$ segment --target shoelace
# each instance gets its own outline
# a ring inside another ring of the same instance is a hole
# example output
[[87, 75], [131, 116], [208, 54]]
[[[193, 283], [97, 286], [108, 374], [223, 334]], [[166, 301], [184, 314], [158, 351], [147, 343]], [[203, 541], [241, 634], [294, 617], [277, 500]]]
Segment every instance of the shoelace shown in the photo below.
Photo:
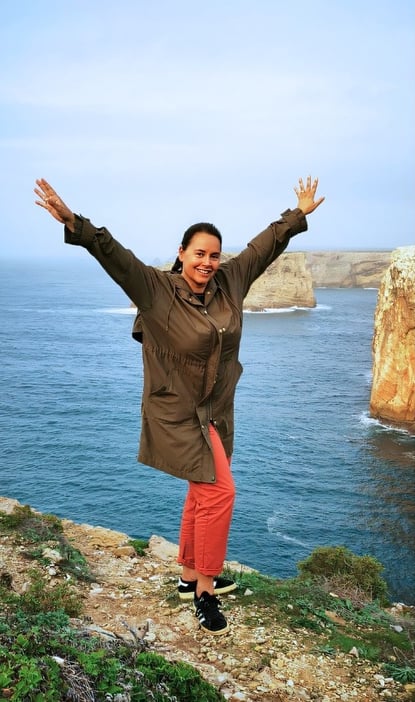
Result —
[[208, 599], [204, 597], [202, 601], [199, 600], [196, 604], [196, 613], [199, 619], [200, 615], [212, 619], [216, 616], [222, 616], [220, 609], [220, 601], [216, 596], [212, 595]]

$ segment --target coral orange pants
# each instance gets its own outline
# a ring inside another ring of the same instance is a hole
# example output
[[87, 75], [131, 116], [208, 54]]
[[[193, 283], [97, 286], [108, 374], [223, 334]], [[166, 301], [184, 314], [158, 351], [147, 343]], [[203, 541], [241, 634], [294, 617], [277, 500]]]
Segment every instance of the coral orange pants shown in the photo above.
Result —
[[210, 424], [209, 431], [215, 465], [216, 483], [203, 483], [189, 482], [189, 488], [183, 511], [180, 533], [178, 562], [205, 575], [210, 576], [218, 575], [222, 570], [226, 554], [227, 544], [235, 496], [235, 487], [230, 466], [231, 459], [227, 457], [221, 440], [215, 428]]

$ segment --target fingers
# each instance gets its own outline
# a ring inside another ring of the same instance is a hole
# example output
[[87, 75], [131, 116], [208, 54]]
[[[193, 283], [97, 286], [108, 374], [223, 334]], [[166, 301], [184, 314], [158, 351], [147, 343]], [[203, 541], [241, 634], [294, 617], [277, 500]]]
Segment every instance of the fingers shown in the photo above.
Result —
[[312, 184], [311, 180], [311, 176], [308, 176], [306, 181], [306, 185], [304, 187], [304, 182], [302, 178], [299, 178], [299, 188], [293, 188], [298, 195], [299, 191], [300, 193], [304, 193], [308, 191], [314, 193], [315, 193], [318, 186], [318, 178], [316, 178]]
[[52, 187], [45, 179], [41, 178], [36, 180], [36, 184], [39, 188], [34, 190], [43, 196], [50, 197], [57, 194], [56, 193], [55, 191]]
[[43, 201], [45, 198], [46, 197], [43, 192], [36, 188], [35, 187], [34, 191], [37, 196]]
[[46, 209], [48, 209], [47, 205], [42, 201], [36, 200], [35, 199], [35, 204], [42, 207]]
[[45, 209], [49, 209], [49, 201], [53, 199], [55, 201], [51, 204], [56, 206], [59, 202], [59, 198], [55, 191], [45, 179], [36, 179], [36, 184], [40, 187], [35, 187], [34, 190], [35, 193], [40, 199], [35, 202], [35, 204], [39, 205], [45, 208]]
[[51, 194], [55, 192], [54, 190], [46, 180], [42, 178], [38, 179], [36, 179], [36, 184], [46, 193], [49, 191]]

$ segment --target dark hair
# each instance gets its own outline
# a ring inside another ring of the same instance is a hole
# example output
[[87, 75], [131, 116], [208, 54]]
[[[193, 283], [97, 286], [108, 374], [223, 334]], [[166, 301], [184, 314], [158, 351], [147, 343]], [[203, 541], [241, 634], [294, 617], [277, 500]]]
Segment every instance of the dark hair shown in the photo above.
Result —
[[[215, 236], [219, 241], [222, 247], [222, 236], [217, 227], [210, 223], [202, 222], [204, 223], [197, 223], [192, 225], [184, 232], [181, 244], [182, 250], [186, 250], [194, 235], [198, 233], [204, 233]], [[178, 257], [177, 257], [171, 269], [171, 272], [182, 272], [182, 263]]]

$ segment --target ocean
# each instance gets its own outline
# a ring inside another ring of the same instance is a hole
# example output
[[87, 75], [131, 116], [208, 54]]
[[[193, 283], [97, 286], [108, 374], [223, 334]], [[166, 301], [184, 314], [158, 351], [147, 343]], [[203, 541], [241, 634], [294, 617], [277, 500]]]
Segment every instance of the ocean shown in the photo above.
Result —
[[[368, 418], [371, 377], [371, 347], [377, 289], [316, 289], [317, 308], [245, 314], [240, 358], [245, 370], [237, 387], [235, 449], [232, 462], [237, 495], [227, 557], [249, 565], [272, 577], [287, 578], [298, 574], [297, 564], [320, 545], [344, 545], [356, 553], [376, 556], [383, 564], [392, 599], [415, 605], [415, 437]], [[15, 498], [31, 507], [79, 522], [103, 526], [145, 539], [154, 533], [176, 542], [187, 483], [137, 463], [142, 378], [141, 347], [131, 337], [133, 313], [124, 293], [88, 257], [71, 254], [63, 261], [2, 261], [0, 267], [2, 386], [0, 402], [0, 495]]]

